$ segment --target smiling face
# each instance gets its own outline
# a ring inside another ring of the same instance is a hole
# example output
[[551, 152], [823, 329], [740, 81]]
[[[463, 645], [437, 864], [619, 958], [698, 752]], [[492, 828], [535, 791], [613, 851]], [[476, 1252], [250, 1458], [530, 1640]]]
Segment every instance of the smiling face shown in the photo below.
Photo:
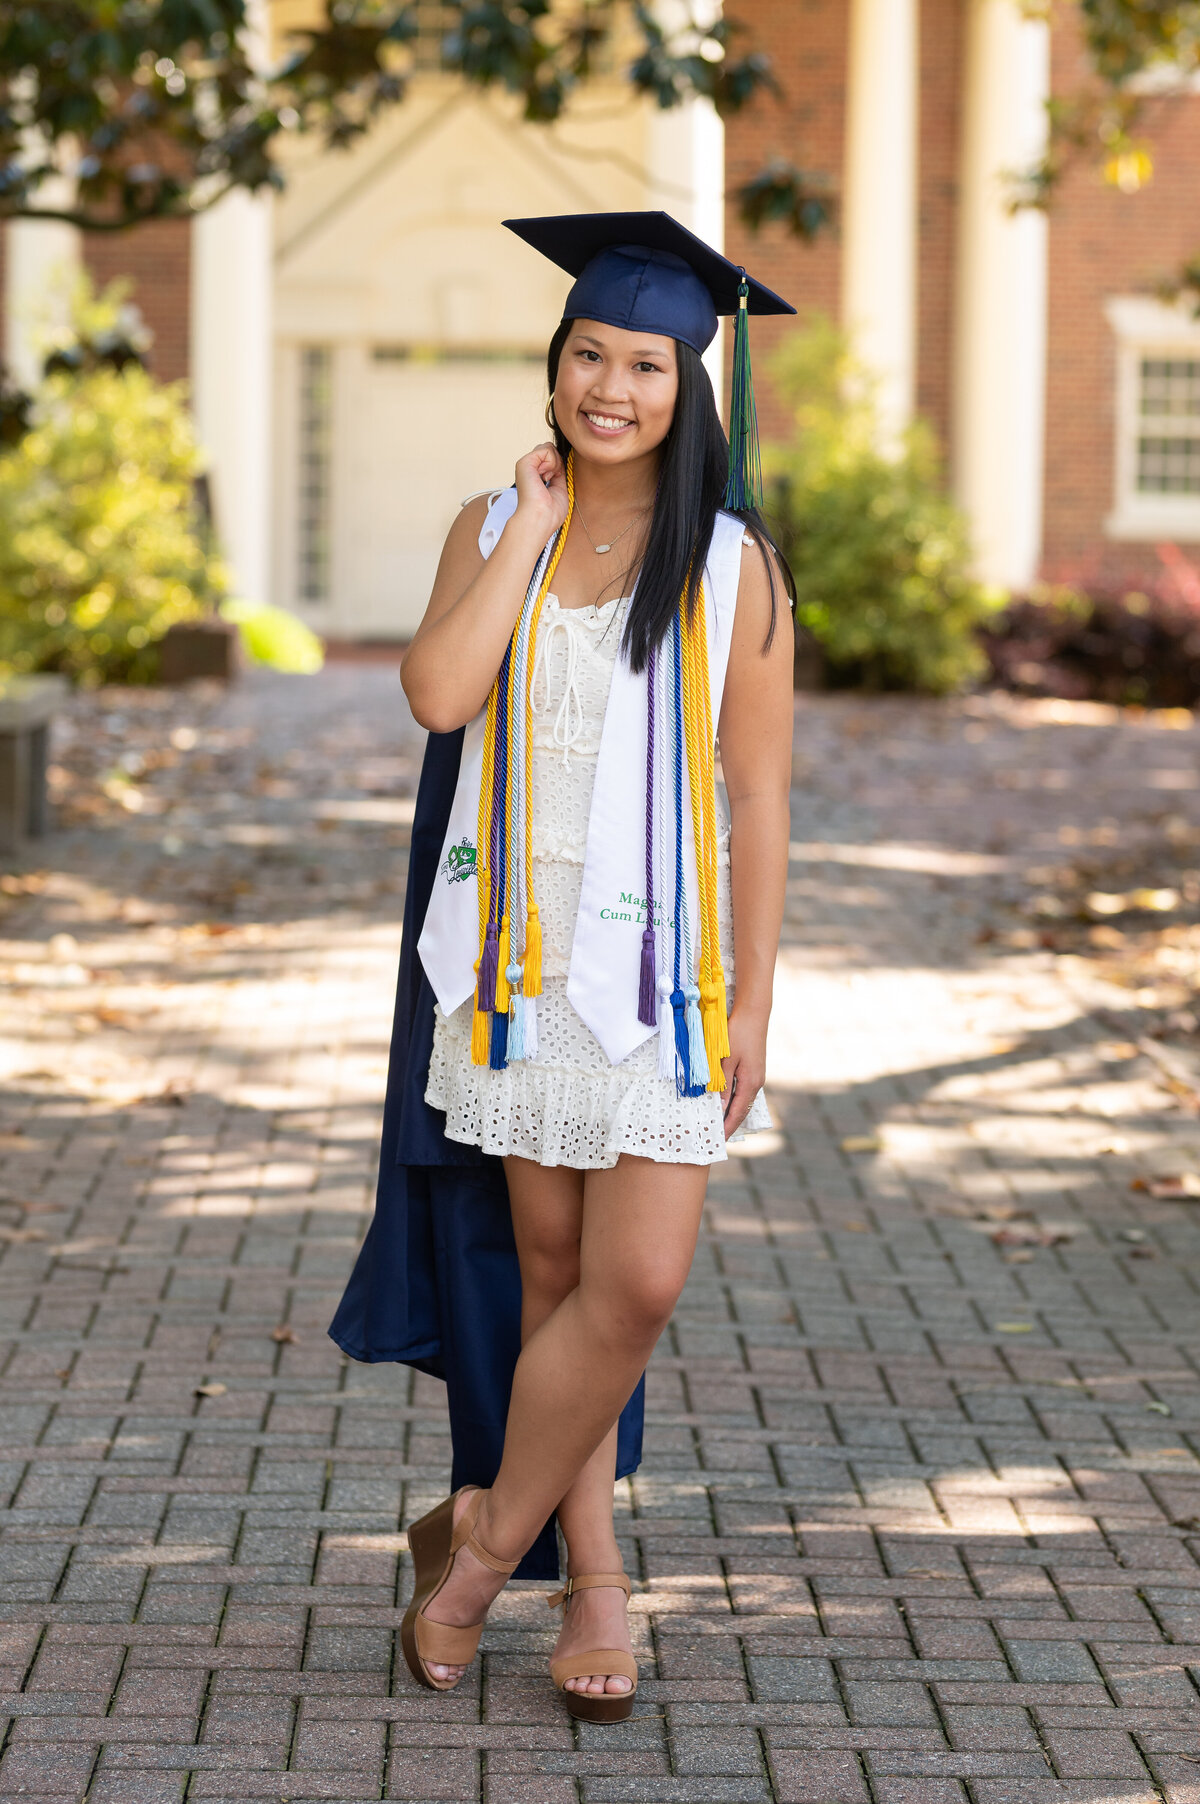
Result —
[[554, 390], [554, 413], [560, 429], [580, 456], [610, 465], [653, 453], [662, 444], [672, 424], [678, 390], [678, 372], [675, 342], [671, 338], [616, 328], [594, 320], [573, 321], [560, 355]]

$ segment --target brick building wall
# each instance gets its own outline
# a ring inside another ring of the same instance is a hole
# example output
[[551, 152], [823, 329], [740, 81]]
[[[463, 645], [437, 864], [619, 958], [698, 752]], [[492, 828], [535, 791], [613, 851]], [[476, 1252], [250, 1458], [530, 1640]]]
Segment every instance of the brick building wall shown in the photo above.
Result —
[[[751, 30], [755, 43], [768, 51], [783, 91], [780, 96], [765, 95], [726, 121], [726, 254], [794, 303], [802, 316], [815, 310], [838, 316], [841, 294], [840, 250], [836, 231], [824, 231], [812, 246], [801, 243], [781, 226], [769, 225], [756, 232], [749, 231], [738, 215], [735, 192], [775, 155], [809, 171], [823, 172], [840, 189], [845, 125], [848, 7], [838, 0], [743, 0], [736, 12]], [[787, 430], [787, 415], [772, 392], [767, 370], [771, 349], [797, 325], [791, 318], [756, 318], [752, 335], [756, 391], [763, 437], [778, 436]]]
[[148, 361], [154, 376], [164, 382], [188, 376], [191, 223], [183, 220], [150, 221], [127, 232], [91, 232], [83, 235], [82, 257], [98, 289], [117, 277], [130, 277], [133, 284], [131, 295], [155, 337]]
[[[726, 252], [796, 304], [801, 315], [816, 309], [838, 318], [841, 305], [841, 245], [836, 223], [811, 245], [800, 244], [779, 226], [751, 233], [739, 219], [735, 191], [774, 155], [828, 178], [836, 204], [841, 189], [844, 159], [849, 12], [847, 0], [743, 0], [738, 15], [770, 54], [783, 96], [765, 96], [726, 121]], [[959, 99], [962, 46], [962, 0], [921, 0], [920, 29], [921, 62], [917, 404], [948, 448], [950, 438]], [[761, 320], [754, 325], [756, 387], [764, 436], [786, 429], [786, 417], [772, 393], [767, 366], [771, 346], [795, 327], [795, 321]]]
[[[1200, 247], [1200, 211], [1195, 204], [1200, 166], [1200, 95], [1157, 98], [1148, 105], [1141, 132], [1154, 146], [1155, 174], [1149, 186], [1127, 195], [1107, 184], [1094, 164], [1080, 163], [1069, 171], [1056, 197], [1050, 226], [1044, 565], [1050, 576], [1102, 569], [1121, 574], [1162, 569], [1152, 545], [1116, 543], [1105, 536], [1104, 521], [1113, 508], [1116, 342], [1103, 308], [1109, 296], [1154, 293], [1159, 283]], [[1056, 95], [1073, 91], [1087, 75], [1084, 55], [1075, 19], [1065, 9], [1058, 15], [1053, 38], [1052, 81]]]
[[[160, 381], [172, 381], [189, 375], [190, 325], [189, 315], [191, 226], [187, 221], [152, 221], [129, 232], [82, 234], [82, 258], [98, 290], [117, 277], [130, 277], [133, 284], [131, 295], [155, 336], [149, 359], [151, 370]], [[2, 328], [6, 273], [5, 255], [7, 226], [0, 220], [0, 324]]]
[[[1116, 343], [1103, 308], [1113, 294], [1154, 294], [1159, 283], [1200, 247], [1200, 217], [1195, 202], [1200, 162], [1200, 95], [1151, 101], [1143, 130], [1155, 148], [1156, 174], [1144, 191], [1128, 196], [1107, 185], [1095, 164], [1083, 160], [1063, 179], [1050, 222], [1044, 510], [1045, 572], [1137, 574], [1161, 568], [1152, 545], [1116, 542], [1106, 537], [1105, 522], [1113, 507]], [[784, 93], [782, 99], [763, 98], [726, 122], [728, 253], [805, 309], [839, 313], [841, 249], [836, 229], [806, 248], [775, 227], [751, 235], [737, 219], [734, 190], [774, 153], [842, 182], [849, 0], [742, 0], [738, 14], [772, 56]], [[957, 216], [965, 7], [962, 0], [921, 0], [917, 408], [935, 427], [953, 471], [953, 394]], [[1052, 81], [1055, 94], [1071, 93], [1088, 74], [1074, 6], [1060, 5], [1053, 16]], [[755, 322], [756, 387], [765, 437], [785, 429], [786, 417], [773, 399], [765, 352], [794, 322]]]

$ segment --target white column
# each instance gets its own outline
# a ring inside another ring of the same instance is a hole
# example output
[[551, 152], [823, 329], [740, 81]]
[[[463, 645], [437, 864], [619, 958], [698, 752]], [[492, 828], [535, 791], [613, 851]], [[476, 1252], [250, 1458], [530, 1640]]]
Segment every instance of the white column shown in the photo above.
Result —
[[[191, 250], [191, 368], [193, 409], [199, 437], [207, 455], [216, 527], [239, 597], [264, 601], [271, 599], [272, 444], [273, 308], [273, 217], [270, 193], [236, 189], [194, 219]], [[268, 59], [270, 26], [267, 0], [247, 0], [245, 43], [258, 68]]]
[[196, 218], [192, 229], [191, 356], [193, 406], [199, 438], [207, 456], [217, 532], [232, 569], [236, 593], [250, 600], [268, 600], [270, 594], [272, 299], [272, 220], [270, 199], [236, 190]]
[[[47, 329], [68, 323], [71, 285], [80, 260], [80, 235], [77, 227], [57, 221], [9, 220], [6, 231], [5, 324], [4, 358], [15, 382], [25, 389], [33, 389], [41, 375]], [[49, 182], [39, 192], [39, 198], [51, 205]]]
[[[652, 108], [648, 128], [648, 208], [663, 208], [716, 250], [724, 250], [724, 126], [710, 101], [694, 99], [670, 110]], [[703, 356], [720, 404], [723, 382], [722, 331]]]
[[913, 416], [916, 381], [918, 107], [918, 0], [852, 0], [848, 66], [848, 112], [844, 177], [842, 317], [858, 357], [875, 378], [882, 442], [892, 446]]
[[1023, 16], [1012, 0], [968, 0], [959, 217], [955, 371], [954, 465], [956, 494], [971, 520], [978, 572], [985, 580], [1020, 589], [1036, 575], [1041, 553], [1046, 360], [1048, 224], [1040, 211], [1008, 212], [1007, 177], [1036, 161], [1045, 144], [1050, 76], [1050, 28], [1047, 22]]

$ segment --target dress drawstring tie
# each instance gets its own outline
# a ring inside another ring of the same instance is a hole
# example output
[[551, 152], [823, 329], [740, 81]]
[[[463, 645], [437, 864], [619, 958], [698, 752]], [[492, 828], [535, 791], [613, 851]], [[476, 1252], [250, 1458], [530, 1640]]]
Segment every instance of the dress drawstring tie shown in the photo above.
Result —
[[536, 687], [539, 669], [543, 675], [547, 705], [550, 697], [550, 649], [557, 629], [565, 636], [567, 665], [564, 687], [552, 728], [553, 744], [562, 747], [564, 765], [570, 765], [570, 750], [584, 729], [584, 712], [578, 677], [580, 648], [577, 630], [571, 618], [571, 610], [558, 610], [545, 616], [536, 646], [534, 669], [531, 685], [531, 699]]

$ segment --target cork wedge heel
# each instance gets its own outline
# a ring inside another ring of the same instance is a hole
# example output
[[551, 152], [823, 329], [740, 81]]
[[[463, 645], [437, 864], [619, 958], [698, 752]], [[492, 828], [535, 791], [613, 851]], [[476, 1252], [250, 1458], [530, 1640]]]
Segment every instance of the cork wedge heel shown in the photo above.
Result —
[[[457, 1551], [464, 1545], [490, 1570], [508, 1576], [519, 1562], [498, 1560], [476, 1538], [474, 1529], [486, 1490], [464, 1486], [410, 1526], [408, 1536], [414, 1567], [414, 1591], [401, 1625], [402, 1650], [411, 1675], [421, 1686], [438, 1691], [453, 1690], [460, 1681], [436, 1679], [428, 1670], [428, 1663], [467, 1666], [475, 1657], [484, 1622], [461, 1627], [431, 1621], [421, 1613], [448, 1580]], [[454, 1522], [454, 1504], [465, 1492], [474, 1490], [474, 1499]]]
[[[637, 1664], [629, 1653], [620, 1649], [601, 1648], [549, 1662], [552, 1680], [561, 1694], [569, 1714], [580, 1720], [609, 1723], [625, 1720], [631, 1715], [638, 1682]], [[628, 1603], [631, 1585], [624, 1572], [612, 1574], [590, 1574], [568, 1578], [566, 1585], [547, 1599], [551, 1608], [562, 1606], [565, 1613], [570, 1597], [575, 1591], [597, 1587], [622, 1588]], [[564, 1690], [566, 1680], [600, 1673], [628, 1677], [632, 1688], [626, 1693], [593, 1694]]]

